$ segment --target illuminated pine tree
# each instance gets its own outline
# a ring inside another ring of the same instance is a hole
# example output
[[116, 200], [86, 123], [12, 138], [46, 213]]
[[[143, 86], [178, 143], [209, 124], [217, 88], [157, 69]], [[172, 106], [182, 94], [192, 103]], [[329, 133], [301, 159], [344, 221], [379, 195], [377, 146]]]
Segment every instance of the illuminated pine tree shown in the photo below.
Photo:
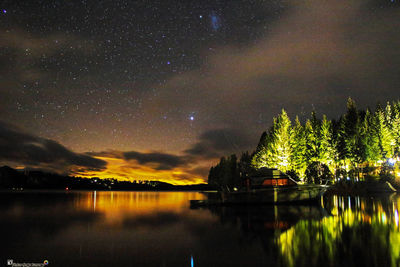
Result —
[[389, 126], [387, 123], [386, 115], [384, 111], [380, 108], [378, 107], [377, 111], [375, 113], [375, 122], [377, 126], [377, 131], [379, 140], [379, 144], [381, 152], [381, 158], [384, 159], [393, 157], [395, 143]]
[[258, 144], [257, 148], [251, 161], [251, 166], [256, 169], [258, 169], [262, 167], [267, 167], [268, 165], [268, 161], [267, 163], [268, 155], [267, 157], [268, 152], [267, 148], [269, 143], [271, 142], [271, 133], [272, 129], [271, 129], [267, 132], [263, 132], [263, 133]]
[[282, 109], [282, 112], [274, 122], [273, 132], [271, 132], [272, 141], [268, 145], [268, 165], [271, 167], [277, 168], [282, 171], [285, 172], [291, 169], [292, 165], [291, 159], [292, 151], [291, 143], [292, 135], [291, 122], [289, 117], [284, 109]]
[[318, 151], [319, 147], [318, 140], [318, 127], [316, 119], [312, 122], [311, 120], [307, 120], [305, 124], [305, 128], [306, 148], [306, 154], [305, 152], [306, 160], [306, 164], [308, 165], [313, 162], [318, 161]]
[[269, 131], [263, 135], [258, 146], [258, 148], [252, 160], [252, 166], [256, 168], [266, 167], [271, 168], [277, 168], [282, 171], [285, 172], [292, 169], [291, 155], [292, 153], [291, 143], [292, 131], [291, 126], [291, 122], [285, 110], [282, 110], [282, 113], [276, 118], [274, 118], [273, 124]]
[[333, 174], [335, 170], [335, 164], [336, 151], [333, 138], [332, 122], [328, 120], [324, 114], [322, 121], [318, 120], [314, 111], [311, 116], [311, 120], [307, 120], [305, 127], [306, 145], [306, 159], [307, 171], [311, 167], [315, 167], [318, 169], [322, 169], [327, 168]]
[[393, 107], [391, 106], [389, 102], [388, 102], [385, 109], [385, 121], [386, 125], [389, 129], [390, 133], [390, 147], [391, 145], [390, 153], [388, 153], [386, 157], [391, 158], [395, 156], [398, 156], [399, 152], [399, 138], [400, 132], [399, 134], [400, 128], [399, 124], [400, 120], [399, 107], [396, 103], [393, 103]]
[[297, 173], [302, 180], [304, 177], [304, 173], [307, 167], [306, 152], [306, 142], [305, 129], [301, 124], [297, 116], [296, 115], [295, 124], [293, 130], [292, 140], [291, 144], [292, 150], [292, 159], [291, 159], [293, 171]]
[[393, 114], [392, 127], [391, 132], [392, 130], [392, 135], [394, 147], [394, 155], [395, 157], [399, 157], [400, 155], [400, 101], [393, 103]]
[[361, 124], [361, 128], [360, 133], [362, 145], [363, 152], [362, 159], [363, 162], [376, 162], [381, 159], [381, 156], [379, 144], [379, 137], [378, 137], [376, 121], [370, 111], [367, 109]]
[[319, 134], [319, 141], [318, 158], [319, 162], [320, 162], [328, 166], [332, 173], [333, 171], [334, 173], [335, 163], [336, 149], [334, 144], [332, 126], [332, 122], [328, 120], [327, 119], [325, 115], [323, 115], [323, 117], [322, 121], [320, 125]]

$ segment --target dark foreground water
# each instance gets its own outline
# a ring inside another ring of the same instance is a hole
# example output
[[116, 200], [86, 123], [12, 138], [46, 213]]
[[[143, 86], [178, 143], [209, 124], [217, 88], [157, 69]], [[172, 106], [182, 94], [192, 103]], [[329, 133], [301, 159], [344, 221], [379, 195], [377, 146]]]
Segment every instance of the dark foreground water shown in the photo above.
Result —
[[332, 197], [323, 201], [323, 206], [268, 206], [246, 207], [215, 207], [207, 209], [190, 209], [188, 200], [205, 198], [201, 193], [172, 192], [23, 192], [13, 193], [1, 192], [0, 197], [0, 266], [7, 266], [7, 259], [12, 259], [14, 263], [42, 263], [48, 259], [48, 266], [400, 266], [400, 240], [399, 219], [400, 197], [396, 195], [368, 198]]

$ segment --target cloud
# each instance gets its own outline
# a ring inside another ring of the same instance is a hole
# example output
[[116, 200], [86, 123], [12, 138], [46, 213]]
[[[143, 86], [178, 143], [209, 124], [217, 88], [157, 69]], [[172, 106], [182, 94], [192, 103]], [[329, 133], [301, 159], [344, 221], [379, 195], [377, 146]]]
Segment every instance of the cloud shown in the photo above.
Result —
[[124, 157], [124, 152], [115, 150], [106, 150], [108, 151], [92, 152], [88, 152], [85, 154], [95, 157], [103, 157], [110, 158], [123, 159]]
[[171, 170], [171, 169], [184, 166], [186, 164], [186, 160], [182, 157], [177, 155], [163, 153], [157, 152], [143, 153], [135, 151], [123, 152], [124, 159], [129, 160], [135, 160], [141, 164], [158, 164], [155, 168], [157, 170]]
[[107, 169], [102, 171], [81, 172], [80, 175], [87, 177], [118, 178], [124, 180], [156, 180], [180, 185], [184, 184], [203, 183], [209, 168], [209, 162], [206, 167], [201, 165], [203, 162], [197, 158], [186, 154], [174, 154], [159, 152], [119, 151], [112, 150], [99, 152], [91, 152], [86, 154], [107, 161]]
[[253, 143], [251, 138], [243, 131], [238, 129], [228, 128], [222, 129], [214, 129], [203, 132], [199, 137], [198, 142], [188, 149], [184, 151], [186, 154], [197, 157], [204, 158], [213, 158], [223, 156], [229, 153], [236, 153], [242, 151], [248, 150], [253, 148], [256, 144]]
[[82, 171], [93, 170], [99, 171], [105, 169], [106, 165], [105, 161], [93, 157], [85, 154], [76, 153], [67, 149], [67, 148], [55, 141], [35, 136], [24, 132], [18, 128], [6, 123], [0, 122], [0, 161], [26, 165], [28, 167], [38, 168], [59, 173], [70, 173], [76, 170]]
[[288, 109], [290, 114], [302, 112], [305, 105], [308, 112], [315, 108], [331, 116], [338, 116], [342, 111], [340, 107], [345, 107], [347, 97], [353, 96], [361, 106], [375, 105], [377, 100], [383, 102], [397, 98], [400, 85], [400, 54], [397, 47], [400, 42], [400, 9], [372, 7], [372, 1], [336, 1], [290, 1], [288, 7], [279, 20], [269, 26], [264, 38], [253, 44], [243, 47], [219, 47], [204, 56], [204, 64], [201, 68], [171, 78], [162, 89], [157, 104], [150, 104], [159, 108], [158, 113], [170, 107], [170, 103], [175, 103], [173, 107], [186, 113], [195, 110], [208, 115], [207, 124], [234, 126], [239, 124], [244, 126], [243, 130], [254, 125], [260, 114], [265, 114], [269, 124], [282, 107]]
[[55, 59], [66, 59], [64, 58], [75, 51], [84, 56], [81, 58], [89, 57], [96, 49], [93, 43], [86, 41], [76, 36], [71, 35], [67, 37], [63, 34], [55, 34], [44, 36], [39, 36], [20, 29], [16, 29], [10, 30], [0, 29], [0, 47], [6, 52], [4, 57], [0, 55], [0, 73], [6, 77], [11, 76], [10, 82], [17, 80], [21, 82], [32, 82], [51, 77], [51, 75], [57, 75], [57, 78], [63, 78], [53, 72], [49, 66], [54, 66]]
[[238, 129], [230, 128], [221, 128], [204, 131], [198, 138], [197, 142], [187, 149], [175, 154], [170, 153], [158, 152], [120, 151], [113, 150], [98, 152], [91, 152], [86, 154], [98, 158], [108, 162], [107, 169], [103, 171], [84, 172], [79, 174], [88, 177], [96, 176], [106, 178], [116, 177], [127, 180], [157, 180], [177, 184], [181, 184], [204, 183], [210, 167], [219, 157], [234, 153], [254, 149], [256, 144], [249, 135]]
[[197, 166], [187, 170], [187, 172], [193, 176], [207, 177], [210, 169], [210, 164], [208, 164], [204, 166]]
[[77, 175], [87, 177], [117, 178], [125, 180], [158, 180], [177, 184], [202, 183], [207, 175], [212, 160], [227, 154], [245, 150], [254, 145], [250, 141], [249, 137], [239, 130], [230, 128], [207, 130], [199, 136], [198, 140], [192, 147], [177, 154], [158, 152], [121, 151], [111, 150], [98, 152], [76, 153], [68, 149], [62, 145], [52, 140], [32, 135], [12, 125], [0, 121], [0, 163], [15, 166], [25, 165], [25, 167], [66, 174]]

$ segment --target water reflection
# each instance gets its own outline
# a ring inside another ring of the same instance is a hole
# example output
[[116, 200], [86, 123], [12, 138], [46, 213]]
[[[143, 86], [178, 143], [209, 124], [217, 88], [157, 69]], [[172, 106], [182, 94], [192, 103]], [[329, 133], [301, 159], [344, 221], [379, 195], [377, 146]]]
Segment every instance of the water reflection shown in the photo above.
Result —
[[[18, 262], [41, 262], [45, 259], [49, 260], [52, 266], [187, 266], [190, 261], [192, 242], [191, 231], [198, 230], [216, 220], [209, 214], [192, 212], [189, 208], [189, 199], [203, 199], [203, 195], [198, 193], [132, 192], [4, 192], [0, 194], [0, 229], [2, 253], [0, 259], [1, 264], [10, 258]], [[185, 225], [192, 226], [186, 230]]]
[[254, 242], [261, 241], [266, 256], [278, 266], [400, 266], [400, 237], [398, 211], [400, 200], [399, 196], [395, 195], [365, 198], [355, 197], [341, 197], [335, 196], [324, 199], [321, 206], [294, 206], [222, 207], [214, 206], [209, 208], [211, 212], [219, 217], [222, 224], [232, 224], [238, 226], [247, 241]]
[[326, 209], [333, 215], [316, 221], [302, 220], [289, 230], [280, 236], [277, 243], [286, 264], [290, 266], [303, 266], [308, 265], [317, 266], [323, 264], [333, 266], [343, 265], [348, 266], [400, 266], [400, 237], [398, 219], [399, 196], [391, 195], [371, 198], [349, 197], [339, 197], [335, 196], [326, 200]]
[[74, 208], [77, 210], [93, 211], [102, 214], [105, 220], [104, 223], [115, 224], [120, 223], [126, 218], [130, 218], [136, 216], [142, 216], [160, 212], [163, 213], [180, 213], [186, 211], [189, 205], [189, 200], [194, 199], [204, 199], [205, 195], [194, 192], [99, 192], [93, 191], [95, 192], [82, 192], [76, 195], [74, 199]]
[[206, 198], [201, 193], [142, 192], [38, 192], [4, 193], [0, 194], [0, 243], [2, 250], [0, 261], [4, 263], [7, 258], [28, 262], [38, 262], [47, 258], [53, 266], [400, 266], [400, 235], [398, 210], [400, 199], [397, 195], [370, 198], [344, 197], [325, 198], [322, 206], [289, 206], [215, 207], [193, 210], [189, 209], [189, 200]]

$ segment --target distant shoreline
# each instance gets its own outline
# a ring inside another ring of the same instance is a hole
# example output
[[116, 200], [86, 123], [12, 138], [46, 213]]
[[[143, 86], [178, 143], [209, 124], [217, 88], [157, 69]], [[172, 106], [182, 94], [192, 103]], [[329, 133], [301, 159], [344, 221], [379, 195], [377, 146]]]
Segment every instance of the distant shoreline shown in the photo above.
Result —
[[7, 166], [0, 167], [0, 190], [16, 191], [31, 190], [47, 190], [51, 191], [55, 190], [62, 191], [136, 191], [188, 191], [204, 191], [213, 190], [214, 188], [207, 184], [179, 185], [174, 185], [169, 183], [158, 181], [137, 180], [132, 182], [128, 181], [120, 181], [116, 179], [101, 179], [97, 177], [89, 178], [76, 177], [66, 176], [38, 171], [22, 172]]
[[36, 192], [41, 193], [39, 192], [46, 193], [67, 193], [72, 192], [70, 193], [81, 192], [162, 192], [160, 193], [166, 192], [164, 193], [173, 192], [198, 192], [200, 193], [205, 192], [209, 192], [211, 191], [195, 190], [197, 189], [189, 190], [118, 190], [86, 189], [73, 189], [69, 190], [57, 189], [30, 189], [30, 188], [19, 190], [21, 189], [8, 189], [0, 188], [0, 193], [32, 193]]

